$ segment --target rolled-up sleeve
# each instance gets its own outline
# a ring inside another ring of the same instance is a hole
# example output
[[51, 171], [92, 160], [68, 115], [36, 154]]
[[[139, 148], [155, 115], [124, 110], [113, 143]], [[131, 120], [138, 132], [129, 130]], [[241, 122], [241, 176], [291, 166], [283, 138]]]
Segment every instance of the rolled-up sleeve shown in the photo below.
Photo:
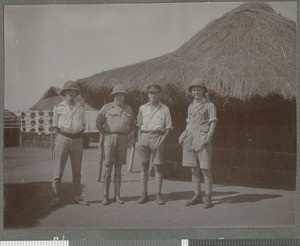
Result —
[[136, 126], [137, 122], [133, 111], [131, 107], [129, 107], [129, 109], [131, 117], [131, 121], [130, 126], [131, 124], [131, 129]]
[[142, 111], [141, 107], [140, 107], [137, 117], [137, 119], [136, 126], [141, 127], [143, 124], [143, 120]]
[[85, 110], [83, 107], [82, 116], [82, 125], [85, 126], [86, 126], [87, 122], [86, 113], [85, 114]]
[[99, 124], [97, 125], [102, 125], [105, 120], [105, 116], [106, 108], [104, 105], [100, 110], [97, 116], [96, 121], [96, 125]]
[[209, 103], [208, 106], [209, 124], [210, 123], [215, 121], [216, 122], [218, 121], [216, 109], [215, 105], [213, 103]]
[[172, 122], [171, 115], [170, 111], [168, 107], [166, 107], [165, 110], [165, 128], [168, 129], [172, 129]]

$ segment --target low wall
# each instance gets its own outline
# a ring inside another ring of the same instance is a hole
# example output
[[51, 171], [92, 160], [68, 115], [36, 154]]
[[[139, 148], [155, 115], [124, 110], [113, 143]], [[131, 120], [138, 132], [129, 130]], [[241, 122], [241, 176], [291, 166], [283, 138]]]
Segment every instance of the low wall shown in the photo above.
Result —
[[[56, 135], [52, 134], [52, 140], [51, 138], [51, 134], [40, 134], [34, 133], [22, 132], [21, 135], [21, 147], [43, 148], [51, 148], [51, 142], [53, 145], [55, 140], [55, 136]], [[83, 145], [85, 148], [89, 147], [90, 138], [93, 138], [94, 141], [99, 141], [99, 133], [84, 133], [83, 136]]]

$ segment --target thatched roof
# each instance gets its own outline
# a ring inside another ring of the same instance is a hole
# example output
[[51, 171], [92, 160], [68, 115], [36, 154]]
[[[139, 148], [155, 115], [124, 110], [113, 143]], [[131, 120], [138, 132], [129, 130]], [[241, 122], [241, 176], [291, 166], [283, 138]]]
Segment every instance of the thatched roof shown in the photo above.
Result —
[[209, 90], [221, 97], [233, 97], [245, 100], [257, 95], [264, 97], [271, 94], [277, 94], [286, 99], [294, 99], [296, 95], [296, 23], [275, 12], [267, 3], [246, 3], [229, 12], [220, 18], [213, 21], [178, 49], [169, 54], [136, 64], [107, 71], [82, 79], [78, 80], [84, 98], [91, 100], [92, 105], [98, 105], [97, 100], [108, 95], [113, 85], [121, 83], [127, 86], [134, 95], [138, 95], [137, 91], [143, 91], [150, 83], [160, 83], [165, 89], [168, 98], [172, 103], [180, 98], [188, 98], [187, 88], [192, 78], [200, 76], [205, 81]]
[[18, 118], [17, 115], [12, 112], [8, 110], [4, 109], [4, 113], [3, 116], [4, 120], [4, 124], [7, 123], [17, 122]]
[[[61, 102], [65, 99], [65, 97], [60, 95], [60, 91], [63, 90], [57, 87], [50, 87], [44, 94], [42, 98], [29, 109], [32, 110], [53, 110], [55, 105], [56, 105]], [[91, 106], [79, 95], [79, 96], [75, 98], [75, 101], [83, 103], [85, 106], [85, 110], [88, 111], [92, 111], [97, 110]]]

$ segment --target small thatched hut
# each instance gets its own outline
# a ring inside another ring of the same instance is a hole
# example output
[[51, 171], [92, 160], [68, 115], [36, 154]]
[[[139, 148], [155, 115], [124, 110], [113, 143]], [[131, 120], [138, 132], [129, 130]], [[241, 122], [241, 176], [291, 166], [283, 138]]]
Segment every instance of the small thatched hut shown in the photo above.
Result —
[[[22, 146], [39, 147], [47, 147], [51, 146], [51, 138], [50, 134], [52, 130], [52, 118], [54, 106], [62, 102], [65, 98], [60, 93], [62, 89], [57, 87], [50, 87], [44, 94], [42, 98], [36, 103], [27, 111], [22, 113], [22, 141], [21, 139]], [[84, 146], [88, 147], [90, 137], [98, 138], [98, 131], [95, 126], [95, 120], [97, 116], [97, 110], [91, 106], [79, 95], [75, 100], [80, 103], [84, 104], [86, 115], [87, 121], [87, 125], [85, 130], [84, 139]], [[26, 115], [30, 122], [26, 123]], [[31, 122], [35, 122], [36, 124], [32, 124]], [[38, 126], [37, 124], [42, 123]]]
[[[64, 96], [60, 95], [60, 93], [62, 89], [60, 88], [51, 86], [44, 94], [42, 98], [29, 109], [30, 110], [53, 110], [55, 105], [59, 104], [60, 103], [65, 99]], [[79, 95], [79, 96], [75, 98], [76, 101], [81, 103], [84, 104], [86, 112], [87, 111], [93, 111], [97, 110], [90, 105]]]
[[4, 143], [4, 147], [8, 147], [17, 146], [19, 145], [20, 129], [20, 120], [17, 115], [12, 112], [8, 110], [4, 109], [4, 116], [3, 114], [4, 120], [4, 139], [3, 137]]
[[[275, 12], [267, 3], [246, 3], [229, 12], [220, 18], [213, 21], [178, 49], [169, 54], [136, 64], [107, 71], [79, 80], [83, 98], [96, 108], [100, 108], [104, 102], [98, 99], [107, 97], [113, 85], [121, 82], [130, 89], [129, 102], [136, 112], [139, 106], [147, 100], [144, 91], [145, 87], [152, 83], [159, 83], [165, 88], [165, 101], [170, 108], [176, 128], [173, 135], [170, 139], [169, 151], [166, 151], [166, 160], [173, 164], [176, 170], [182, 170], [180, 164], [181, 156], [177, 146], [170, 144], [175, 142], [185, 123], [187, 107], [190, 101], [189, 94], [187, 88], [192, 78], [200, 77], [205, 81], [211, 95], [211, 99], [217, 105], [219, 122], [215, 138], [214, 171], [215, 180], [225, 180], [244, 181], [295, 188], [296, 152], [296, 23]], [[170, 176], [175, 173], [166, 173]]]

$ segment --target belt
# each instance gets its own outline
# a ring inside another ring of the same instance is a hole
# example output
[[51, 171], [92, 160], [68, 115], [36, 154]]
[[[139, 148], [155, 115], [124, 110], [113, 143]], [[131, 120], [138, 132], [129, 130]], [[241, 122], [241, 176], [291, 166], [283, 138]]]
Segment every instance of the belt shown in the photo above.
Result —
[[163, 134], [163, 132], [158, 130], [156, 131], [144, 131], [144, 130], [140, 132], [145, 133], [158, 134]]
[[60, 129], [58, 129], [58, 133], [66, 137], [68, 137], [74, 139], [80, 138], [82, 136], [82, 132], [76, 133], [71, 133], [63, 131]]
[[124, 135], [128, 135], [128, 133], [120, 132], [121, 131], [117, 131], [115, 132], [105, 132], [105, 134], [111, 134]]

